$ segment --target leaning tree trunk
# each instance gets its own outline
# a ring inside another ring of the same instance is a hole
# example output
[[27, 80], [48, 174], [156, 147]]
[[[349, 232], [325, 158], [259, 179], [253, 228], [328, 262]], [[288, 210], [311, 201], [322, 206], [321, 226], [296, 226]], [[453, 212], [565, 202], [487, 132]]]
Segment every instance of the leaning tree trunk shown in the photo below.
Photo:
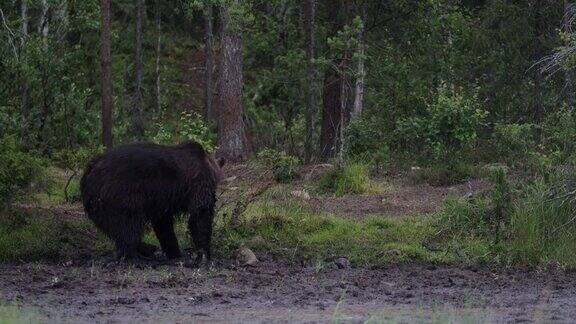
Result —
[[305, 161], [310, 162], [312, 158], [313, 152], [314, 122], [314, 117], [316, 110], [316, 100], [315, 96], [316, 92], [314, 87], [316, 80], [316, 73], [314, 61], [315, 57], [315, 26], [316, 0], [303, 0], [302, 4], [302, 8], [304, 20], [304, 27], [306, 43], [307, 76], [307, 83], [305, 87], [306, 99], [306, 111], [305, 118], [306, 126], [305, 149]]
[[109, 149], [113, 146], [112, 123], [112, 111], [113, 107], [112, 94], [112, 73], [111, 56], [110, 33], [110, 0], [101, 0], [100, 4], [101, 6], [101, 47], [100, 51], [101, 59], [101, 111], [102, 115], [101, 119], [102, 125], [102, 142], [105, 147]]
[[243, 160], [246, 156], [246, 139], [244, 130], [242, 98], [243, 76], [243, 46], [242, 37], [237, 27], [232, 27], [230, 23], [230, 14], [227, 7], [222, 7], [220, 12], [221, 22], [221, 38], [219, 92], [218, 131], [218, 155], [232, 161], [236, 161]]
[[145, 7], [144, 0], [136, 0], [135, 14], [136, 18], [135, 25], [134, 61], [134, 87], [132, 109], [132, 129], [135, 136], [139, 139], [143, 138], [144, 134], [143, 113], [142, 77], [142, 53], [143, 31], [143, 19]]
[[213, 20], [212, 5], [207, 5], [205, 9], [204, 17], [205, 23], [204, 37], [205, 47], [205, 59], [204, 100], [204, 116], [205, 120], [211, 120], [213, 117], [212, 107], [213, 89]]
[[156, 58], [155, 63], [155, 95], [156, 103], [155, 107], [157, 113], [161, 111], [161, 81], [160, 70], [161, 48], [161, 4], [161, 0], [156, 0], [155, 5], [155, 14], [156, 28], [157, 34], [155, 48], [155, 54]]

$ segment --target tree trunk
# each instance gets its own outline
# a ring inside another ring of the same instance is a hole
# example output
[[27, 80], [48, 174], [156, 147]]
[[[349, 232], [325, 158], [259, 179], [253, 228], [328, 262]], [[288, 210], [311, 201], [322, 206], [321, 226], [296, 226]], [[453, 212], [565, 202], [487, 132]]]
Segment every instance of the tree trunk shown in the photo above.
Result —
[[160, 0], [156, 0], [155, 5], [155, 15], [157, 34], [156, 42], [155, 47], [156, 64], [155, 69], [155, 94], [156, 104], [155, 107], [158, 114], [161, 110], [161, 86], [160, 69], [161, 47], [161, 4]]
[[[28, 79], [24, 71], [22, 74], [22, 78], [21, 109], [23, 118], [21, 138], [22, 138], [25, 145], [27, 145], [28, 133], [28, 128], [30, 116], [29, 105], [28, 107], [29, 87]], [[21, 47], [20, 54], [23, 65], [26, 69], [27, 56], [27, 52], [28, 24], [28, 11], [27, 0], [21, 0], [21, 6], [22, 34]]]
[[[243, 53], [242, 48], [243, 44], [240, 32], [236, 26], [231, 28], [229, 8], [221, 7], [220, 17], [222, 26], [220, 62], [219, 99], [220, 97], [218, 116], [218, 155], [232, 161], [236, 161], [243, 160], [246, 156], [246, 139], [244, 131], [242, 99], [243, 73]], [[238, 1], [234, 2], [237, 6]]]
[[[532, 62], [539, 62], [544, 55], [543, 44], [541, 43], [541, 39], [545, 30], [545, 27], [542, 15], [545, 5], [540, 1], [536, 1], [534, 7], [534, 30], [536, 34], [532, 50]], [[534, 85], [533, 89], [534, 91], [534, 99], [532, 107], [533, 120], [537, 125], [542, 121], [544, 112], [543, 89], [543, 77], [540, 69], [533, 69], [534, 71], [533, 77]]]
[[47, 51], [47, 39], [49, 32], [49, 16], [48, 18], [49, 6], [47, 0], [42, 0], [42, 5], [39, 25], [38, 26], [38, 32], [42, 35], [43, 45], [43, 49]]
[[110, 32], [110, 0], [101, 0], [100, 4], [101, 6], [101, 54], [101, 108], [102, 116], [101, 120], [102, 124], [102, 142], [105, 147], [109, 149], [113, 146], [112, 123], [112, 111], [113, 107], [112, 94], [112, 74], [111, 55]]
[[362, 28], [358, 36], [358, 45], [357, 54], [358, 52], [357, 73], [355, 87], [355, 95], [353, 108], [352, 113], [352, 118], [359, 116], [363, 112], [364, 92], [364, 86], [366, 73], [365, 70], [365, 29], [364, 25], [366, 20], [365, 17], [366, 17], [365, 6], [362, 9]]
[[211, 120], [213, 117], [212, 107], [213, 89], [213, 20], [213, 14], [211, 5], [207, 5], [205, 9], [204, 17], [205, 23], [204, 38], [205, 54], [205, 64], [204, 97], [204, 116], [205, 120]]
[[[349, 49], [345, 49], [343, 53], [339, 54], [331, 62], [325, 74], [323, 90], [323, 98], [322, 117], [320, 141], [321, 157], [325, 160], [333, 158], [341, 159], [343, 155], [343, 140], [345, 128], [349, 120], [351, 111], [350, 111], [348, 102], [350, 89], [350, 79], [347, 72], [349, 68], [350, 53]], [[328, 19], [332, 24], [333, 28], [330, 34], [334, 35], [345, 26], [349, 19], [350, 4], [347, 0], [343, 3], [337, 1], [328, 6]]]
[[[572, 68], [568, 68], [565, 72], [565, 82], [566, 100], [567, 106], [570, 111], [573, 111], [575, 103], [575, 98], [573, 82], [574, 76], [574, 71]], [[572, 32], [571, 22], [570, 20], [573, 15], [573, 5], [568, 0], [564, 0], [564, 32], [571, 34]]]
[[143, 19], [145, 7], [144, 0], [136, 0], [135, 15], [136, 19], [135, 24], [134, 64], [134, 87], [132, 111], [132, 129], [134, 134], [137, 139], [142, 139], [144, 136], [143, 111], [142, 78], [142, 52], [143, 30]]
[[342, 88], [343, 80], [336, 66], [340, 65], [339, 60], [334, 60], [325, 73], [323, 88], [323, 96], [322, 117], [321, 126], [320, 145], [321, 157], [325, 160], [336, 157], [338, 151], [338, 142], [341, 119], [343, 114], [341, 110], [342, 108]]
[[313, 152], [314, 122], [314, 117], [316, 110], [315, 85], [316, 81], [316, 71], [314, 62], [315, 56], [315, 32], [316, 0], [303, 0], [302, 4], [302, 8], [304, 20], [304, 27], [306, 43], [307, 76], [307, 83], [305, 87], [306, 99], [307, 104], [305, 117], [306, 123], [305, 154], [305, 161], [310, 162], [312, 158]]
[[40, 74], [42, 108], [40, 115], [39, 135], [42, 143], [44, 145], [43, 150], [47, 149], [47, 143], [48, 139], [44, 133], [50, 112], [51, 108], [51, 102], [48, 98], [53, 94], [50, 88], [50, 82], [47, 67], [50, 63], [50, 58], [48, 54], [49, 17], [49, 5], [47, 0], [41, 0], [41, 12], [38, 27], [38, 31], [41, 35], [42, 41], [42, 50], [44, 54], [42, 57], [42, 61], [39, 66]]

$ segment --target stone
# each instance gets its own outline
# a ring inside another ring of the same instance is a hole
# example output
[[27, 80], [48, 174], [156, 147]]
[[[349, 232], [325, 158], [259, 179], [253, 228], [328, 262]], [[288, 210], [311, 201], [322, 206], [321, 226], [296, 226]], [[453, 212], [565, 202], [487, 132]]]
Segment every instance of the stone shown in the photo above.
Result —
[[258, 262], [258, 260], [256, 256], [253, 251], [246, 247], [241, 247], [235, 252], [236, 263], [241, 266], [255, 266]]

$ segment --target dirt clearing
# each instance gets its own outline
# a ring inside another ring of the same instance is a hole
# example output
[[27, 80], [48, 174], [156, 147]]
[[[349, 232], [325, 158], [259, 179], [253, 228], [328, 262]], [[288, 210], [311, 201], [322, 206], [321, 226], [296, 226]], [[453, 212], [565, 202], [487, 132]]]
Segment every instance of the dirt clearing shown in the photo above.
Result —
[[312, 197], [311, 206], [318, 212], [326, 212], [348, 217], [364, 217], [372, 215], [393, 216], [409, 216], [430, 214], [439, 210], [446, 198], [459, 198], [474, 195], [490, 187], [488, 181], [479, 179], [473, 179], [465, 183], [447, 187], [436, 187], [425, 184], [405, 184], [398, 180], [388, 180], [381, 183], [381, 192], [376, 194], [346, 195], [342, 197], [326, 196]]

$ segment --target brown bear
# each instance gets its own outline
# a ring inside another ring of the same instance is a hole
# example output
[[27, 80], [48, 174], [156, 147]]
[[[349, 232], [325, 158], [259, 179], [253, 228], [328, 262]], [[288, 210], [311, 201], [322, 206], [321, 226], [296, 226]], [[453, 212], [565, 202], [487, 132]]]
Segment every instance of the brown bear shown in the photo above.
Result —
[[189, 214], [188, 229], [198, 253], [196, 263], [202, 262], [203, 258], [210, 260], [210, 246], [217, 186], [223, 175], [221, 168], [224, 164], [223, 158], [216, 161], [212, 155], [207, 153], [201, 145], [191, 140], [174, 146], [168, 146], [149, 143], [138, 143], [119, 146], [93, 158], [88, 164], [82, 177], [80, 187], [82, 200], [86, 214], [102, 232], [115, 242], [119, 257], [130, 258], [141, 256], [148, 257], [155, 252], [156, 247], [143, 243], [142, 238], [146, 225], [151, 224], [163, 251], [170, 260], [182, 256], [174, 230], [175, 216], [184, 213]]

